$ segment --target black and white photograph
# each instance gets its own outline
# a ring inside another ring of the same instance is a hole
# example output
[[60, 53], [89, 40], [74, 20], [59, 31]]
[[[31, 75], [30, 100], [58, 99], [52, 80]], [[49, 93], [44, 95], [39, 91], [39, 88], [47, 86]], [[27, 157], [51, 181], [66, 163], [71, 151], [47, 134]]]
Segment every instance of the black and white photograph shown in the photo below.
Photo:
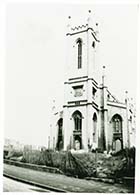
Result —
[[138, 62], [138, 22], [139, 4], [135, 3], [113, 4], [109, 3], [99, 4], [86, 1], [36, 1], [12, 1], [5, 2], [5, 17], [4, 21], [5, 41], [5, 58], [3, 78], [3, 143], [3, 163], [2, 192], [19, 192], [74, 193], [122, 193], [126, 194], [131, 193], [136, 193], [136, 167], [137, 147], [136, 143], [137, 133], [137, 74], [138, 70], [137, 66]]

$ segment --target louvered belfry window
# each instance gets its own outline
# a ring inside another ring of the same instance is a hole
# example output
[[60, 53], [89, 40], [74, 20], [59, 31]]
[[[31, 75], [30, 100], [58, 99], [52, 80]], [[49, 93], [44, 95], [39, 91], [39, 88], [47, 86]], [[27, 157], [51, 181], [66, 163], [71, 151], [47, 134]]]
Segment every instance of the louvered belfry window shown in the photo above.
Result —
[[79, 38], [77, 42], [78, 48], [78, 69], [82, 68], [82, 40], [80, 39]]

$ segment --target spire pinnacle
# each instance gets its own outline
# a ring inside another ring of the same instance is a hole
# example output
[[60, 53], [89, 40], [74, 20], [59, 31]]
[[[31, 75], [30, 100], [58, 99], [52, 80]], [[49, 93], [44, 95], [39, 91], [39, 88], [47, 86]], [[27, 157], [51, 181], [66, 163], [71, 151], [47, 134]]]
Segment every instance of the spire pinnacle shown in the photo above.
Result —
[[128, 98], [128, 91], [126, 89], [125, 94], [125, 102], [127, 102]]
[[68, 19], [67, 27], [69, 33], [71, 26], [71, 16], [69, 14]]
[[103, 67], [102, 72], [102, 83], [104, 87], [105, 84], [105, 68], [107, 67], [103, 66], [102, 69]]
[[87, 21], [88, 27], [93, 28], [94, 28], [95, 31], [96, 27], [93, 21], [93, 14], [92, 10], [88, 10]]
[[88, 19], [87, 17], [88, 26], [91, 22], [91, 10], [88, 10]]

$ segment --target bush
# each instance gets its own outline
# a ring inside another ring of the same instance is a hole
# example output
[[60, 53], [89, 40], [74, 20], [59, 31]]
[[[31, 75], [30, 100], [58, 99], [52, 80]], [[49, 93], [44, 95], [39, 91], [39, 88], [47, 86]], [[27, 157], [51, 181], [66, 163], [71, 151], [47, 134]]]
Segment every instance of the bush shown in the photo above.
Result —
[[3, 158], [6, 159], [8, 155], [9, 151], [5, 150], [4, 150], [3, 154]]
[[123, 175], [129, 177], [135, 177], [135, 148], [133, 147], [129, 149], [127, 148], [123, 150], [123, 154], [120, 155], [124, 156], [124, 160], [125, 159], [123, 163], [122, 169], [120, 169], [117, 173], [117, 175]]
[[35, 164], [40, 165], [45, 165], [45, 162], [43, 156], [40, 151], [36, 150], [27, 150], [26, 152], [26, 149], [23, 153], [23, 157], [21, 161], [27, 163]]
[[69, 175], [81, 178], [86, 177], [99, 177], [116, 178], [121, 178], [125, 176], [129, 176], [134, 177], [135, 175], [135, 148], [131, 148], [129, 149], [125, 149], [116, 153], [113, 154], [113, 156], [107, 157], [105, 154], [101, 153], [95, 154], [97, 153], [72, 153], [69, 151], [65, 152], [63, 151], [59, 152], [55, 152], [50, 150], [44, 150], [40, 151], [36, 150], [26, 150], [23, 152], [23, 156], [22, 161], [23, 162], [40, 165], [44, 165], [58, 168], [63, 171], [66, 175]]
[[6, 157], [5, 155], [5, 158], [8, 159], [14, 158], [16, 161], [16, 157], [17, 159], [22, 156], [23, 156], [23, 152], [21, 150], [17, 150], [13, 149], [9, 151]]

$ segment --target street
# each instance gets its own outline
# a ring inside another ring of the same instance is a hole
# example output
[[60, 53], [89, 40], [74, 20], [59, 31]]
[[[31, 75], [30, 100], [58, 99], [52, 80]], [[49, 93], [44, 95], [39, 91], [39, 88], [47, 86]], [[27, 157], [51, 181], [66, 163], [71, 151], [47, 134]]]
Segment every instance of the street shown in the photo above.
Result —
[[[16, 177], [39, 183], [44, 185], [48, 185], [53, 187], [65, 190], [69, 192], [81, 192], [104, 193], [132, 193], [131, 189], [127, 188], [120, 184], [110, 184], [102, 182], [93, 181], [89, 180], [74, 178], [63, 175], [51, 173], [38, 171], [20, 167], [15, 166], [6, 164], [4, 164], [4, 173], [7, 174], [12, 175]], [[24, 189], [21, 190], [24, 191]]]
[[34, 192], [32, 191], [36, 192], [34, 191], [39, 192], [49, 192], [49, 191], [33, 186], [28, 184], [22, 183], [18, 181], [13, 180], [5, 177], [3, 177], [3, 191], [6, 192]]

